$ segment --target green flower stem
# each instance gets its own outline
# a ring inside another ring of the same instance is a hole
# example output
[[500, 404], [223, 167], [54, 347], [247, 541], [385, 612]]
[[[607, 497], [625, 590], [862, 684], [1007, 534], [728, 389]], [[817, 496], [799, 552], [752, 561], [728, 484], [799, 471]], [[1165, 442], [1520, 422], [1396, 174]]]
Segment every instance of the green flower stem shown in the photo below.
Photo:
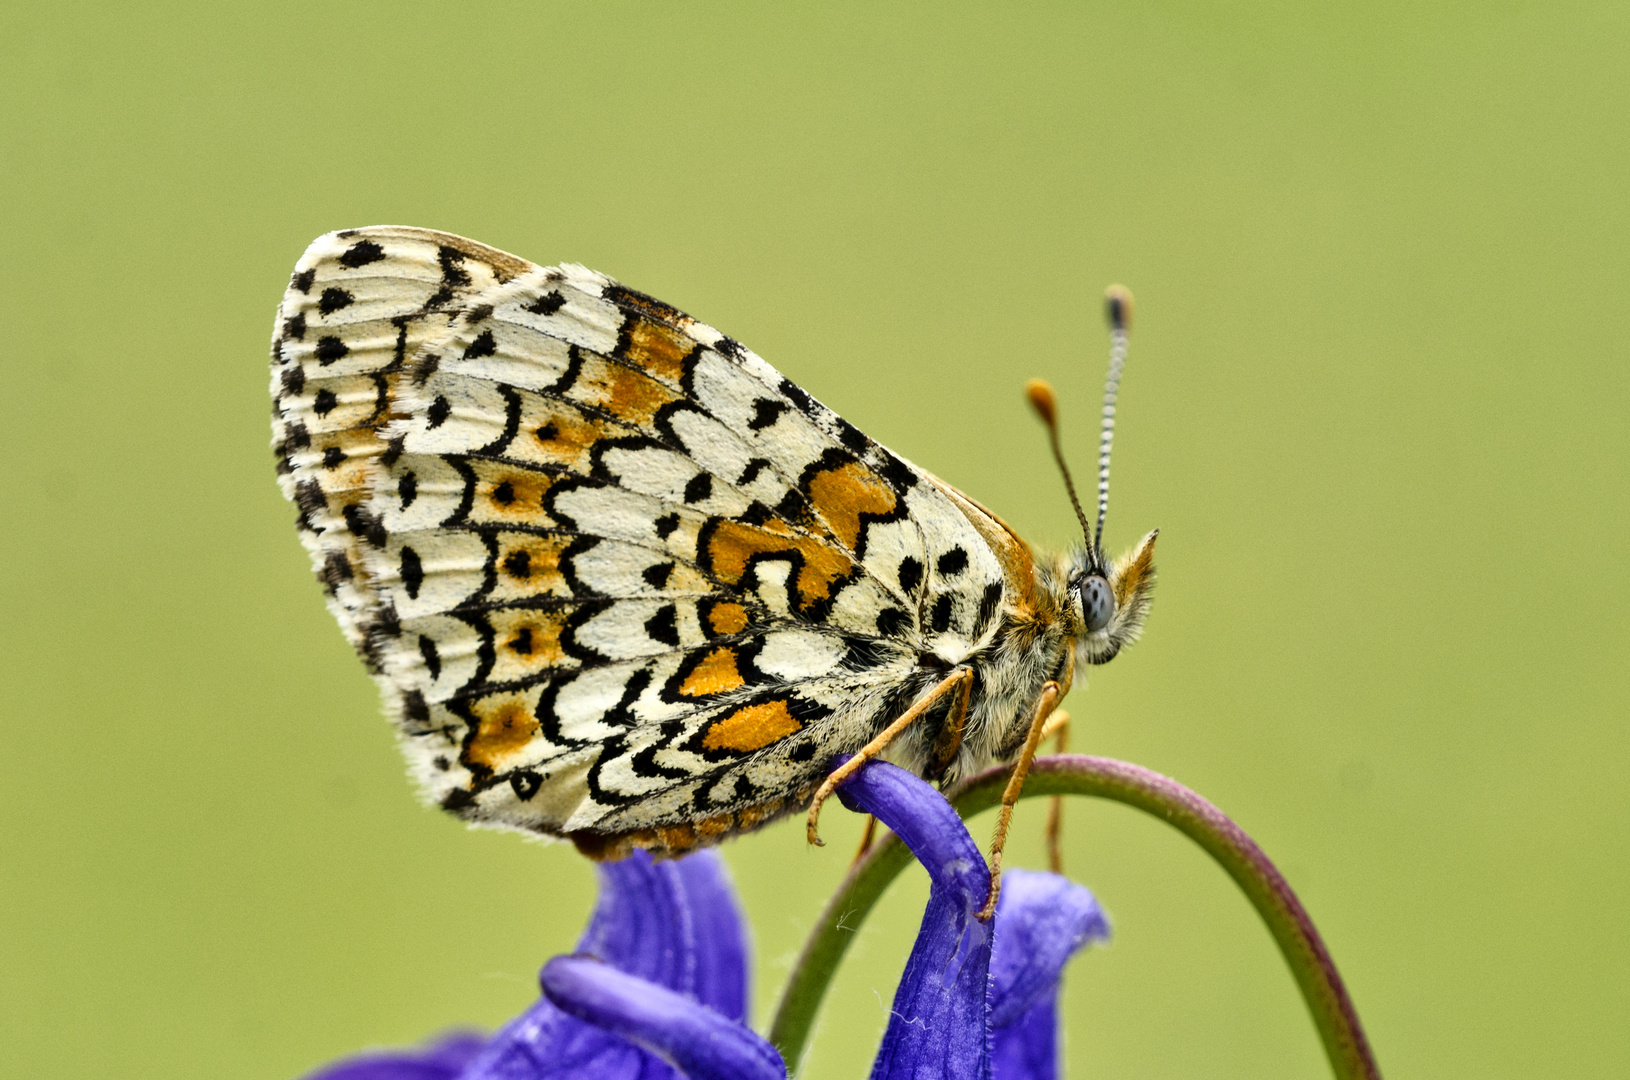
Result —
[[[1201, 796], [1172, 780], [1137, 765], [1110, 759], [1076, 754], [1037, 758], [1025, 783], [1023, 798], [1077, 793], [1132, 805], [1171, 824], [1206, 850], [1236, 882], [1267, 925], [1303, 995], [1338, 1080], [1379, 1080], [1378, 1068], [1346, 989], [1313, 923], [1283, 877], [1257, 845], [1223, 813]], [[891, 881], [912, 862], [910, 853], [897, 838], [889, 834], [855, 864], [822, 914], [791, 975], [768, 1035], [794, 1071], [805, 1051], [826, 988], [858, 928]], [[999, 766], [974, 776], [946, 793], [964, 818], [999, 804], [1011, 766]]]

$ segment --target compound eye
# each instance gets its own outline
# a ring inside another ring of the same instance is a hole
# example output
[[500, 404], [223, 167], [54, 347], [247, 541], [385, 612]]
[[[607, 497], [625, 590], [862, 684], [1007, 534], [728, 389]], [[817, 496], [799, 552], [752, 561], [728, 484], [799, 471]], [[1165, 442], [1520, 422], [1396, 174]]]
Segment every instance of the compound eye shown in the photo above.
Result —
[[1077, 596], [1081, 618], [1087, 632], [1096, 632], [1105, 628], [1110, 621], [1115, 609], [1114, 595], [1107, 581], [1102, 577], [1094, 575], [1084, 578], [1077, 587]]

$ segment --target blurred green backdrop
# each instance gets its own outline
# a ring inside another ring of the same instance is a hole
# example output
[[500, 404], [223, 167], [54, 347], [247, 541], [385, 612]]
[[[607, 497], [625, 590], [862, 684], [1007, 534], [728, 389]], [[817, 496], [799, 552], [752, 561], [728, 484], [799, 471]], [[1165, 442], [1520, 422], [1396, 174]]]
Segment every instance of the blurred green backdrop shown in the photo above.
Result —
[[[0, 19], [0, 280], [3, 758], [0, 762], [0, 1071], [17, 1076], [285, 1079], [360, 1046], [409, 1043], [450, 1024], [496, 1025], [532, 1000], [539, 962], [573, 943], [593, 898], [591, 869], [569, 849], [464, 828], [414, 803], [371, 687], [324, 610], [270, 467], [266, 359], [273, 312], [295, 257], [323, 230], [389, 221], [456, 231], [540, 261], [581, 260], [736, 335], [871, 434], [994, 506], [1037, 542], [1068, 543], [1073, 520], [1019, 388], [1033, 374], [1060, 387], [1072, 456], [1088, 470], [1104, 352], [1097, 297], [1119, 279], [1141, 300], [1117, 451], [1112, 546], [1161, 525], [1161, 585], [1147, 639], [1074, 696], [1078, 747], [1138, 761], [1188, 782], [1234, 815], [1280, 863], [1324, 930], [1390, 1077], [1610, 1075], [1630, 1061], [1627, 903], [1630, 485], [1630, 276], [1630, 9], [1621, 3], [1162, 3], [875, 6], [560, 4], [10, 4]], [[1325, 1070], [1310, 1024], [1266, 933], [1220, 872], [1183, 838], [1126, 809], [1076, 802], [1069, 825], [1069, 867], [1108, 904], [1118, 936], [1071, 968], [1066, 999], [1069, 1071], [1075, 1077], [1305, 1077]], [[783, 824], [726, 849], [756, 927], [759, 1022], [856, 837], [854, 818], [834, 808], [823, 853]], [[809, 1078], [860, 1077], [868, 1066], [925, 892], [918, 874], [863, 929], [814, 1042]], [[1038, 864], [1041, 803], [1019, 813], [1018, 861]]]

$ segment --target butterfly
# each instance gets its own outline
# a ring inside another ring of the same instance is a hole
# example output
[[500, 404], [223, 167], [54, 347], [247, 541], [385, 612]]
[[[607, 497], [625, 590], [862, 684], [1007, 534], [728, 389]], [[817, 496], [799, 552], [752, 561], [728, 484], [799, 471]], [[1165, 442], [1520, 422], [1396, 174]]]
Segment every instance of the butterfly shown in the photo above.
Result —
[[[576, 264], [544, 267], [452, 234], [387, 225], [324, 234], [300, 258], [278, 312], [271, 352], [276, 469], [334, 616], [380, 686], [413, 774], [429, 799], [469, 822], [570, 839], [593, 858], [617, 857], [635, 846], [673, 855], [761, 825], [830, 791], [835, 757], [880, 754], [943, 784], [1033, 749], [1046, 714], [1069, 687], [1076, 663], [1103, 664], [1138, 635], [1151, 602], [1154, 532], [1113, 564], [1100, 551], [1114, 396], [1125, 352], [1129, 297], [1111, 295], [1113, 362], [1101, 455], [1098, 532], [1094, 536], [1069, 485], [1087, 543], [1071, 553], [1040, 557], [989, 509], [866, 436], [737, 342], [665, 304]], [[1059, 449], [1050, 390], [1033, 385], [1031, 397]]]

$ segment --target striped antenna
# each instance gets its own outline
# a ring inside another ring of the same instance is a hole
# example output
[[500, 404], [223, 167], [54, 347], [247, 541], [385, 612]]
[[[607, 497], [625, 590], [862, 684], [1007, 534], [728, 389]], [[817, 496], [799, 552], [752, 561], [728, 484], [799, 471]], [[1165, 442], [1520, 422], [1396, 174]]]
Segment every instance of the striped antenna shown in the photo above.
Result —
[[1106, 314], [1110, 329], [1111, 347], [1109, 367], [1105, 386], [1099, 456], [1098, 508], [1096, 530], [1093, 540], [1093, 547], [1102, 562], [1102, 536], [1108, 509], [1110, 464], [1118, 393], [1127, 353], [1133, 310], [1132, 294], [1122, 286], [1113, 285], [1106, 292]]

